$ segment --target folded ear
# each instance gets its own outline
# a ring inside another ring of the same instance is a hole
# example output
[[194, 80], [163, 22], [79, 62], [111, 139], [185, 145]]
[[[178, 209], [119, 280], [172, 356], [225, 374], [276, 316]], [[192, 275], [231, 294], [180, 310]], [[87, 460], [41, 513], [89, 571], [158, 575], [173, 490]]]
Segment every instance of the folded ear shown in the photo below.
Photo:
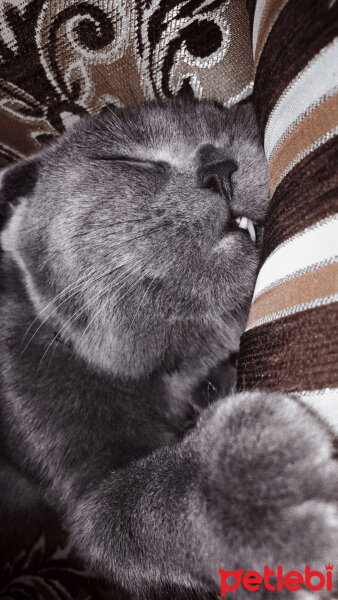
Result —
[[17, 206], [23, 198], [28, 198], [34, 191], [38, 177], [40, 168], [40, 159], [35, 157], [4, 168], [0, 172], [0, 210], [2, 223], [11, 213], [11, 210]]
[[13, 204], [15, 205], [20, 199], [20, 197], [28, 197], [33, 193], [38, 176], [40, 166], [40, 162], [38, 158], [34, 158], [29, 160], [21, 162], [12, 166], [6, 167], [0, 172], [0, 197], [2, 202]]

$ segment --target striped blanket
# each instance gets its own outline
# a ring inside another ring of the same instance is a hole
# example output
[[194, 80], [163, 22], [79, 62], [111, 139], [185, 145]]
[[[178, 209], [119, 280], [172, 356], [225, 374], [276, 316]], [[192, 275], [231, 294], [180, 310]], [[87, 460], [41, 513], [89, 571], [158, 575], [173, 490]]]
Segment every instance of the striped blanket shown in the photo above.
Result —
[[266, 223], [262, 260], [247, 326], [241, 342], [237, 388], [259, 388], [283, 390], [296, 393], [313, 407], [338, 431], [338, 213], [338, 154], [337, 150], [338, 114], [338, 2], [331, 0], [248, 0], [248, 8], [252, 29], [252, 40], [255, 70], [254, 101], [269, 168], [269, 183], [272, 196]]

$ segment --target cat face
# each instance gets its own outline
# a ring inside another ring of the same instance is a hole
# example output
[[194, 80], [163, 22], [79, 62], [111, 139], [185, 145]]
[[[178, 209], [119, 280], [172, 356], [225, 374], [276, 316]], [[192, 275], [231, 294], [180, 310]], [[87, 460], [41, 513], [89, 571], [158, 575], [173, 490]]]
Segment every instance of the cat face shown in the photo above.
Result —
[[225, 110], [212, 103], [198, 103], [176, 100], [162, 105], [146, 104], [130, 108], [108, 110], [99, 117], [85, 118], [34, 159], [5, 172], [2, 184], [2, 197], [15, 203], [14, 213], [2, 235], [3, 249], [10, 253], [24, 274], [27, 289], [37, 312], [63, 339], [72, 343], [77, 353], [96, 366], [115, 374], [140, 377], [165, 364], [170, 367], [196, 356], [212, 361], [225, 358], [229, 352], [237, 349], [246, 318], [257, 269], [263, 222], [268, 202], [267, 169], [264, 154], [259, 142], [255, 120], [250, 105]]

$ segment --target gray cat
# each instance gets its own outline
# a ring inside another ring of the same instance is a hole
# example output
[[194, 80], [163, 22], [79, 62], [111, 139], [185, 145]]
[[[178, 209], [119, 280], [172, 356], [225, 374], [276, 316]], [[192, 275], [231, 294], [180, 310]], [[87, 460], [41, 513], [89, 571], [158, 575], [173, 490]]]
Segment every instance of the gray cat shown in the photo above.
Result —
[[[133, 592], [171, 584], [220, 593], [220, 570], [263, 570], [264, 565], [283, 565], [285, 569], [323, 568], [325, 563], [337, 560], [338, 513], [337, 508], [338, 468], [333, 456], [332, 433], [295, 398], [261, 392], [233, 394], [234, 358], [245, 323], [256, 277], [264, 220], [268, 204], [267, 167], [250, 105], [227, 110], [214, 104], [178, 100], [162, 104], [150, 103], [131, 108], [108, 110], [99, 117], [84, 119], [34, 158], [3, 171], [0, 195], [9, 208], [2, 235], [0, 363], [1, 383], [0, 457], [7, 470], [27, 481], [27, 498], [35, 493], [59, 512], [79, 554], [109, 581], [116, 581]], [[236, 592], [236, 598], [251, 597], [243, 588]], [[293, 597], [295, 593], [283, 590], [278, 597]], [[266, 597], [262, 588], [257, 597]]]

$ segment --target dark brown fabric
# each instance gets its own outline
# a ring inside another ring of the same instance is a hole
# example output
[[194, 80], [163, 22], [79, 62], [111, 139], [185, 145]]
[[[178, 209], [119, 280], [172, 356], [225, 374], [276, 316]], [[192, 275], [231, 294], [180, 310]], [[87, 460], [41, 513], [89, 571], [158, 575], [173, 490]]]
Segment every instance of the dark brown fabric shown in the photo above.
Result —
[[83, 564], [71, 551], [68, 545], [67, 536], [60, 526], [55, 514], [43, 504], [38, 503], [32, 504], [28, 503], [26, 508], [18, 508], [15, 512], [5, 509], [1, 504], [0, 525], [0, 599], [7, 600], [65, 600], [76, 598], [76, 600], [105, 600], [106, 586], [97, 578], [87, 572]]
[[260, 326], [246, 332], [242, 339], [238, 367], [239, 372], [238, 389], [260, 389], [281, 390], [291, 392], [324, 388], [331, 388], [338, 387], [338, 347], [337, 343], [338, 333], [337, 311], [335, 305], [330, 304], [294, 314]]
[[246, 4], [249, 17], [249, 19], [251, 30], [252, 30], [254, 18], [256, 4], [256, 0], [247, 0]]
[[264, 136], [265, 127], [271, 111], [287, 86], [303, 68], [307, 65], [308, 61], [326, 45], [333, 40], [337, 34], [338, 12], [338, 4], [329, 10], [329, 3], [322, 0], [289, 0], [281, 12], [269, 35], [268, 39], [262, 52], [255, 76], [254, 99], [261, 135]]
[[275, 248], [289, 238], [322, 219], [334, 214], [337, 210], [338, 186], [338, 154], [337, 141], [332, 139], [302, 160], [282, 181], [276, 190], [270, 203], [267, 218], [268, 225], [265, 229], [263, 251], [261, 261], [261, 265]]

